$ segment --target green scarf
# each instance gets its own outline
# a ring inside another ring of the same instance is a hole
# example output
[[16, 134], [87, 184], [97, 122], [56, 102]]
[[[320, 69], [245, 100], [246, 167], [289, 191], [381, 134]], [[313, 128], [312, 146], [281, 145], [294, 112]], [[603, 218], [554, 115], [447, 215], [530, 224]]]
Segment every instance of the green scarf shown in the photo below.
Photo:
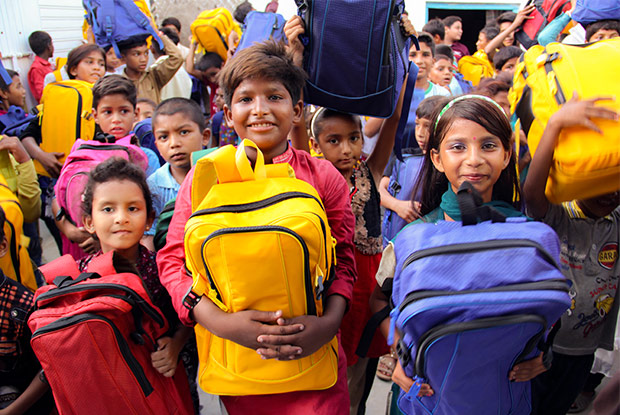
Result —
[[[440, 209], [444, 211], [449, 217], [456, 221], [461, 221], [461, 214], [456, 195], [451, 186], [448, 186], [448, 190], [443, 194]], [[491, 201], [483, 204], [494, 208], [505, 216], [508, 217], [526, 217], [523, 213], [515, 209], [512, 205], [502, 201], [495, 201]]]

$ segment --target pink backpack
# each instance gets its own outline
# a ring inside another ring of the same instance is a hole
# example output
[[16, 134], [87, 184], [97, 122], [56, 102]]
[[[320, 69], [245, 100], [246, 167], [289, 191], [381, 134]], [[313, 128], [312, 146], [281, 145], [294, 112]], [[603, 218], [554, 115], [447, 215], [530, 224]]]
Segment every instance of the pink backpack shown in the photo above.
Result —
[[148, 164], [147, 156], [138, 146], [130, 144], [130, 135], [118, 140], [114, 143], [103, 143], [92, 140], [87, 141], [79, 139], [75, 142], [69, 155], [66, 159], [55, 187], [55, 192], [58, 204], [70, 220], [78, 227], [82, 227], [82, 197], [88, 178], [88, 174], [95, 166], [112, 157], [122, 157], [136, 164], [146, 172]]

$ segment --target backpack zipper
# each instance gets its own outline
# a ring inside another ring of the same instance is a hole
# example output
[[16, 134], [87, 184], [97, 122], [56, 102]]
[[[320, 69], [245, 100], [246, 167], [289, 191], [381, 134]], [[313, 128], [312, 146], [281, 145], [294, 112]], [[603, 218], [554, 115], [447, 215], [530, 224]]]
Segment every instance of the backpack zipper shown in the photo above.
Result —
[[305, 292], [308, 315], [317, 315], [316, 305], [314, 301], [313, 286], [309, 263], [309, 251], [305, 242], [301, 236], [295, 232], [285, 227], [273, 225], [267, 226], [254, 226], [248, 227], [226, 228], [217, 230], [210, 234], [203, 242], [201, 248], [201, 257], [207, 278], [219, 301], [223, 302], [219, 291], [209, 270], [204, 257], [204, 248], [207, 242], [221, 235], [232, 233], [241, 233], [264, 232], [273, 231], [285, 233], [295, 238], [299, 242], [302, 247], [304, 255], [304, 266]]
[[114, 150], [118, 150], [125, 151], [128, 155], [129, 159], [131, 155], [129, 150], [128, 147], [122, 145], [112, 144], [107, 144], [106, 142], [106, 145], [102, 145], [84, 144], [80, 145], [76, 150], [107, 150], [105, 151]]
[[100, 320], [107, 324], [113, 330], [119, 350], [123, 358], [139, 384], [145, 396], [149, 396], [154, 391], [153, 387], [146, 377], [143, 369], [132, 352], [126, 340], [116, 325], [108, 318], [98, 315], [90, 313], [85, 313], [61, 318], [47, 325], [36, 330], [32, 335], [32, 339], [42, 335], [90, 320]]
[[252, 211], [262, 209], [286, 200], [294, 198], [301, 198], [314, 199], [324, 211], [323, 205], [319, 199], [309, 194], [301, 192], [285, 192], [265, 199], [254, 202], [234, 205], [225, 205], [212, 208], [202, 209], [191, 214], [190, 219], [197, 216], [219, 213], [239, 213]]

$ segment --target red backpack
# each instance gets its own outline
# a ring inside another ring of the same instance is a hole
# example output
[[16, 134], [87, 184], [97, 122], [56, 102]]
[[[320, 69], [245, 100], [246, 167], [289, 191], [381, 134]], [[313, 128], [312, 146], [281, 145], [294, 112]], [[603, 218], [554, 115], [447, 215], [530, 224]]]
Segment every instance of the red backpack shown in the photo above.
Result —
[[152, 302], [142, 280], [133, 267], [117, 254], [111, 252], [91, 260], [86, 273], [80, 273], [75, 260], [68, 254], [40, 268], [48, 284], [35, 292], [35, 310], [28, 321], [32, 334], [31, 345], [45, 372], [60, 414], [194, 414], [186, 373], [180, 362], [174, 378], [164, 377], [152, 367], [150, 354], [156, 350], [156, 340], [167, 333], [168, 325], [162, 313]]
[[571, 0], [529, 0], [525, 7], [534, 4], [537, 9], [529, 15], [534, 18], [524, 22], [521, 29], [515, 33], [515, 37], [517, 41], [521, 43], [524, 47], [528, 49], [532, 46], [538, 44], [537, 39], [538, 35], [548, 24], [558, 16], [571, 8]]

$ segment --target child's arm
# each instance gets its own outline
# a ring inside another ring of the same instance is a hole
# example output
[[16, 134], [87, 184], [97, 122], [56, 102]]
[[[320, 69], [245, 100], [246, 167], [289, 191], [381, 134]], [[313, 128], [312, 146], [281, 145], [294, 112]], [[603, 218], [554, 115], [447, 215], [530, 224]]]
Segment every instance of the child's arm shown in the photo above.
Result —
[[494, 53], [497, 48], [501, 46], [505, 38], [511, 33], [517, 29], [522, 25], [525, 20], [533, 19], [533, 16], [528, 16], [531, 12], [535, 11], [536, 7], [533, 4], [519, 11], [515, 19], [510, 26], [496, 36], [496, 37], [489, 41], [484, 50], [487, 55]]
[[39, 162], [52, 177], [57, 178], [63, 165], [59, 160], [64, 157], [64, 153], [54, 152], [47, 153], [41, 149], [33, 137], [28, 136], [21, 140], [24, 147], [31, 157]]
[[387, 209], [394, 211], [400, 217], [409, 223], [419, 218], [419, 202], [413, 202], [409, 200], [400, 200], [394, 197], [389, 193], [388, 189], [390, 178], [386, 176], [383, 176], [380, 181], [378, 188], [380, 193], [381, 205]]
[[189, 50], [189, 52], [186, 58], [185, 65], [186, 71], [191, 75], [195, 77], [200, 79], [201, 74], [200, 72], [195, 70], [194, 68], [194, 64], [195, 54], [198, 44], [198, 43], [196, 40], [192, 41]]
[[363, 132], [366, 137], [374, 137], [380, 130], [382, 125], [385, 120], [381, 118], [371, 118], [373, 117], [369, 118], [364, 127]]
[[161, 32], [158, 33], [164, 44], [164, 51], [167, 55], [167, 58], [157, 65], [152, 68], [152, 71], [160, 89], [168, 83], [175, 75], [183, 63], [183, 57], [180, 50], [166, 35]]
[[152, 353], [151, 352], [152, 365], [158, 372], [167, 377], [171, 377], [174, 376], [178, 363], [180, 352], [189, 338], [193, 330], [189, 327], [181, 325], [171, 337], [163, 337], [157, 340], [158, 346], [158, 350]]
[[52, 209], [52, 213], [55, 219], [55, 222], [58, 228], [70, 241], [78, 244], [80, 248], [89, 254], [93, 254], [99, 251], [100, 247], [99, 242], [89, 233], [82, 227], [77, 227], [69, 221], [65, 214], [58, 220], [57, 216], [60, 209], [56, 199], [54, 198], [51, 205]]
[[41, 379], [41, 372], [38, 372], [29, 385], [19, 397], [7, 407], [3, 409], [0, 409], [0, 415], [14, 415], [23, 414], [35, 404], [49, 389], [49, 385]]
[[530, 165], [529, 172], [523, 188], [528, 212], [534, 219], [539, 219], [545, 216], [550, 205], [545, 195], [546, 184], [553, 159], [554, 150], [559, 136], [562, 129], [572, 127], [584, 127], [600, 133], [600, 129], [591, 119], [596, 118], [618, 120], [618, 114], [613, 110], [595, 105], [600, 101], [615, 99], [610, 97], [599, 97], [580, 101], [575, 92], [570, 101], [566, 102], [556, 113], [552, 115], [547, 124]]

